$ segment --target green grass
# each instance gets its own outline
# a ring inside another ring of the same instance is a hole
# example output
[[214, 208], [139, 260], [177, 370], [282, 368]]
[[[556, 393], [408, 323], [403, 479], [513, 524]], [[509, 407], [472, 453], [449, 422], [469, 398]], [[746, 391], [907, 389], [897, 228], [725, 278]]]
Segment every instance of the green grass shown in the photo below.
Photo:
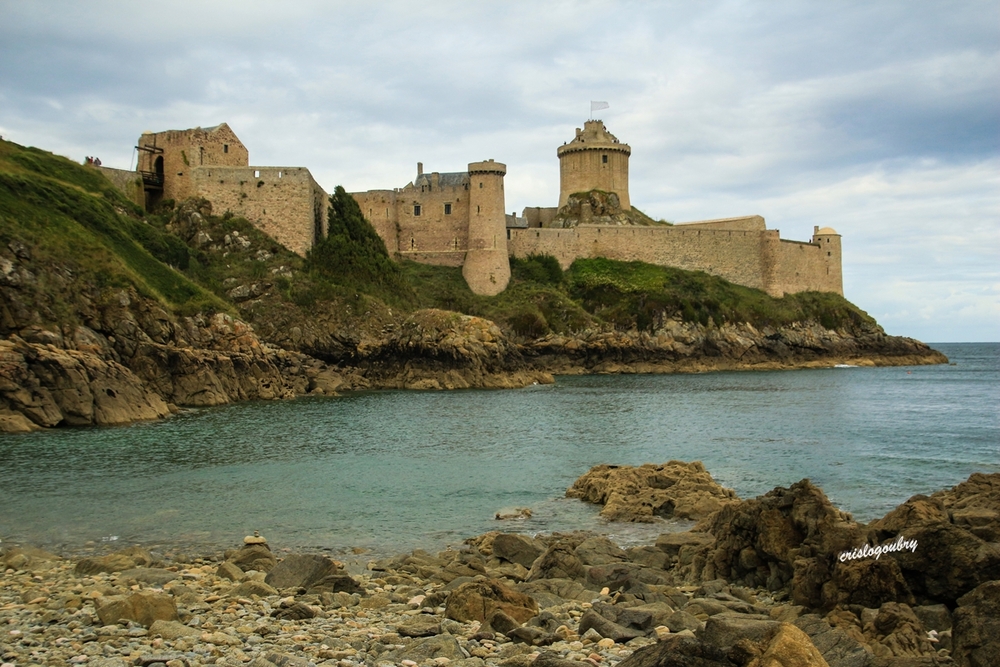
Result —
[[569, 293], [589, 312], [621, 328], [651, 329], [665, 317], [680, 316], [683, 321], [702, 323], [748, 322], [756, 326], [784, 326], [798, 321], [813, 320], [830, 329], [847, 328], [875, 323], [872, 318], [839, 295], [831, 293], [808, 292], [774, 298], [762, 291], [734, 284], [712, 275], [636, 262], [622, 262], [598, 258], [576, 260], [568, 271]]

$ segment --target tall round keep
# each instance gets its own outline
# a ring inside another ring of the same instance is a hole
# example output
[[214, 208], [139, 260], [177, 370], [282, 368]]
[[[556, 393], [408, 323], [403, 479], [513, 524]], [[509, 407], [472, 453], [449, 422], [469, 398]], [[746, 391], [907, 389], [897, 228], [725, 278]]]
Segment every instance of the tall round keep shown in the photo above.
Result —
[[627, 144], [620, 143], [618, 139], [608, 131], [601, 120], [587, 120], [583, 129], [577, 128], [575, 138], [557, 149], [560, 165], [560, 177], [561, 181], [559, 207], [565, 206], [571, 194], [596, 190], [617, 193], [622, 210], [631, 210], [628, 186], [628, 163], [631, 150]]
[[820, 274], [820, 278], [823, 282], [826, 291], [834, 292], [843, 295], [843, 283], [841, 245], [841, 236], [833, 228], [827, 227], [820, 228], [815, 226], [812, 242], [820, 247], [820, 261], [824, 264], [825, 271]]
[[469, 214], [468, 249], [463, 266], [463, 276], [474, 293], [488, 295], [498, 294], [506, 288], [510, 278], [510, 268], [507, 250], [504, 185], [506, 165], [491, 160], [469, 164]]

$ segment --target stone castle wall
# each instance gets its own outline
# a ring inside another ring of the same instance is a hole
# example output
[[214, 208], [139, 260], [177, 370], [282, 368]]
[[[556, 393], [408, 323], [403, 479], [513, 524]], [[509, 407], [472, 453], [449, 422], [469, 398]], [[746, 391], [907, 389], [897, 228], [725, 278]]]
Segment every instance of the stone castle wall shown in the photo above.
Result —
[[296, 167], [239, 167], [214, 165], [190, 169], [190, 183], [194, 192], [212, 202], [214, 212], [220, 215], [227, 211], [252, 221], [257, 227], [294, 252], [304, 256], [319, 238], [327, 233], [328, 196], [312, 177], [308, 169]]
[[668, 227], [618, 227], [599, 225], [582, 225], [569, 229], [509, 229], [508, 249], [512, 257], [525, 257], [532, 254], [554, 255], [565, 270], [575, 259], [601, 257], [622, 261], [637, 261], [709, 273], [744, 286], [760, 289], [774, 296], [809, 290], [843, 292], [839, 271], [840, 261], [838, 236], [837, 249], [822, 247], [820, 243], [782, 241], [777, 230], [763, 230], [763, 218], [753, 216], [736, 220], [739, 225], [761, 229], [714, 229], [721, 221]]

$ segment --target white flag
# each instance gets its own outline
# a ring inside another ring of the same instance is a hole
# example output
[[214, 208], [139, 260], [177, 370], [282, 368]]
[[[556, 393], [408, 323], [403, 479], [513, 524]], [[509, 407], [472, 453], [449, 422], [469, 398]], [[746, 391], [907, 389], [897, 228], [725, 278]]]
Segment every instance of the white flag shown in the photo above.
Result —
[[610, 105], [605, 101], [591, 101], [591, 115], [595, 111], [599, 110], [608, 109]]

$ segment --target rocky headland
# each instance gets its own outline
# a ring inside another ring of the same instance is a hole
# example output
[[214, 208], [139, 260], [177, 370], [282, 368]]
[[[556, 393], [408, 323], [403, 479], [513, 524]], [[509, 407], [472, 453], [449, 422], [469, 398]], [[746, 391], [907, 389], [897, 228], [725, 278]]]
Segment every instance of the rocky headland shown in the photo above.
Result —
[[[70, 559], [28, 547], [9, 547], [0, 554], [0, 616], [3, 666], [82, 664], [94, 667], [235, 665], [270, 666], [538, 667], [667, 666], [728, 667], [904, 667], [939, 665], [994, 666], [1000, 647], [1000, 474], [975, 474], [954, 488], [914, 497], [867, 526], [831, 505], [822, 491], [805, 480], [745, 501], [715, 483], [699, 464], [672, 463], [638, 468], [599, 466], [580, 479], [567, 493], [598, 503], [614, 502], [619, 519], [646, 521], [651, 503], [666, 517], [671, 503], [681, 514], [701, 519], [692, 531], [663, 534], [654, 544], [624, 548], [593, 532], [531, 536], [494, 530], [436, 555], [420, 550], [381, 560], [342, 563], [319, 554], [275, 552], [262, 536], [248, 536], [239, 548], [193, 559], [178, 552], [156, 554], [138, 547]], [[878, 556], [859, 547], [879, 547]]]

